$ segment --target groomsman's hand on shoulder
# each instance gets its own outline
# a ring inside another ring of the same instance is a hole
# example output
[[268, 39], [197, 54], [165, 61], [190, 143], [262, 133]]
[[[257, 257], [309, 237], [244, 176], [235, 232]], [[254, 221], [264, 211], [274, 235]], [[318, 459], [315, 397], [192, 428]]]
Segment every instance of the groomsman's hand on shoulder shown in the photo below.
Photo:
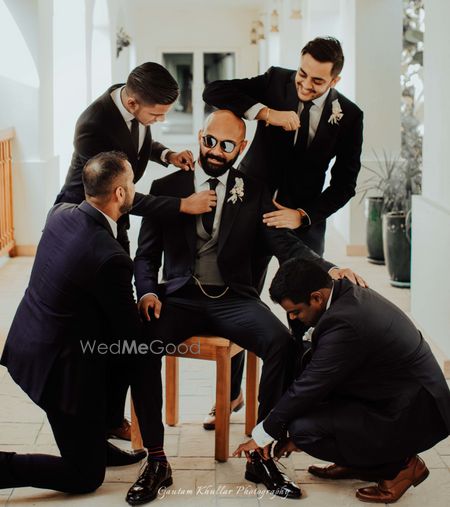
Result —
[[341, 279], [346, 278], [356, 285], [367, 288], [368, 286], [367, 282], [359, 275], [348, 268], [342, 268], [334, 267], [329, 270], [329, 274], [332, 279], [337, 280]]

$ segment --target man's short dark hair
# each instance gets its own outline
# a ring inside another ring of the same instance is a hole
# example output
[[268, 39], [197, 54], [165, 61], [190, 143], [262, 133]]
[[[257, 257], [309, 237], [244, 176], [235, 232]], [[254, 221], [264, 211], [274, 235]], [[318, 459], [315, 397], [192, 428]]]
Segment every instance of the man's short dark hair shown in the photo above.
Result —
[[292, 258], [281, 265], [272, 282], [269, 291], [271, 297], [273, 301], [279, 304], [286, 298], [290, 299], [294, 304], [303, 303], [310, 304], [310, 294], [323, 288], [332, 288], [332, 280], [328, 272], [316, 263], [312, 261], [307, 261], [300, 258]]
[[97, 197], [101, 198], [106, 196], [112, 192], [116, 178], [124, 173], [126, 169], [125, 163], [128, 159], [124, 153], [116, 151], [101, 152], [88, 160], [83, 169], [82, 174], [82, 179], [86, 196], [93, 197]]
[[169, 72], [163, 66], [153, 62], [146, 62], [133, 70], [128, 77], [126, 85], [127, 93], [135, 96], [138, 101], [145, 105], [156, 105], [154, 104], [167, 105], [172, 104], [178, 98], [179, 92], [179, 88], [178, 84]]
[[336, 38], [330, 37], [317, 37], [304, 46], [301, 52], [302, 55], [309, 54], [316, 60], [323, 63], [332, 62], [332, 66], [331, 73], [333, 77], [338, 76], [342, 70], [344, 63], [344, 56], [340, 42]]

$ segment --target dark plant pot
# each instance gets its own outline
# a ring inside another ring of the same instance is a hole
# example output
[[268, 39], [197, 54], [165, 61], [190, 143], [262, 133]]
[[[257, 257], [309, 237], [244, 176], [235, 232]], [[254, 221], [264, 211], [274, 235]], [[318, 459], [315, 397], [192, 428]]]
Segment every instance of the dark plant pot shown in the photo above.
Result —
[[366, 199], [366, 240], [368, 252], [368, 261], [374, 264], [385, 264], [383, 248], [382, 223], [382, 217], [383, 197], [370, 197]]
[[402, 212], [388, 212], [383, 217], [383, 236], [384, 254], [390, 278], [391, 285], [395, 287], [410, 287], [411, 255], [410, 230], [406, 213]]

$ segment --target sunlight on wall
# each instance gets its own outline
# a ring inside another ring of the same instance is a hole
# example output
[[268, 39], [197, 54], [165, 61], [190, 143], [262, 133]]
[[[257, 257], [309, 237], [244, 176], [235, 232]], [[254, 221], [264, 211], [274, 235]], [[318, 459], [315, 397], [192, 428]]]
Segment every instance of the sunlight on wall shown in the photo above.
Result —
[[0, 75], [4, 77], [32, 87], [39, 87], [40, 82], [37, 70], [35, 64], [22, 35], [14, 19], [8, 9], [3, 0], [0, 0], [0, 47], [3, 48], [1, 60]]

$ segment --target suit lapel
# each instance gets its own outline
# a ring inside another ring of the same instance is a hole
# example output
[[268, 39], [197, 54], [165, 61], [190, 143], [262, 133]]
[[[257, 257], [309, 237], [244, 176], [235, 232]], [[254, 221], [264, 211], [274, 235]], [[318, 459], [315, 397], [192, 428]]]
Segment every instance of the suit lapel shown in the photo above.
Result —
[[[176, 187], [172, 189], [171, 195], [174, 197], [178, 197], [183, 198], [195, 193], [194, 178], [194, 171], [180, 171], [177, 181]], [[195, 255], [196, 249], [196, 215], [192, 215], [182, 214], [183, 231], [192, 256]]]
[[[293, 111], [297, 112], [299, 105], [299, 99], [295, 83], [295, 76], [297, 72], [293, 71], [291, 78], [287, 81], [285, 91], [285, 99], [286, 103], [285, 108], [286, 111]], [[295, 137], [296, 130], [285, 133], [288, 138], [289, 146], [293, 146]]]
[[[100, 98], [103, 106], [107, 112], [110, 122], [107, 127], [117, 146], [121, 146], [123, 151], [126, 153], [133, 168], [137, 168], [138, 156], [132, 141], [130, 131], [120, 112], [113, 101], [110, 95], [112, 91], [124, 85], [120, 84], [109, 88], [105, 94]], [[147, 127], [146, 137], [140, 152], [143, 156], [144, 146], [150, 146], [150, 144], [146, 144], [146, 142], [150, 136], [149, 133], [149, 128]], [[139, 178], [140, 177], [135, 177], [136, 182]]]
[[320, 149], [324, 146], [329, 146], [331, 140], [338, 132], [338, 125], [333, 125], [327, 121], [332, 113], [332, 103], [338, 96], [337, 91], [333, 88], [331, 88], [326, 100], [324, 106], [315, 136], [307, 149], [310, 150]]
[[[227, 181], [226, 190], [222, 211], [220, 225], [218, 243], [218, 254], [220, 252], [226, 243], [234, 222], [240, 210], [242, 202], [238, 197], [236, 202], [228, 201], [231, 195], [230, 193], [236, 182], [236, 178], [243, 178], [242, 173], [232, 168], [229, 173]], [[244, 186], [244, 194], [243, 201], [245, 198], [245, 183]]]

